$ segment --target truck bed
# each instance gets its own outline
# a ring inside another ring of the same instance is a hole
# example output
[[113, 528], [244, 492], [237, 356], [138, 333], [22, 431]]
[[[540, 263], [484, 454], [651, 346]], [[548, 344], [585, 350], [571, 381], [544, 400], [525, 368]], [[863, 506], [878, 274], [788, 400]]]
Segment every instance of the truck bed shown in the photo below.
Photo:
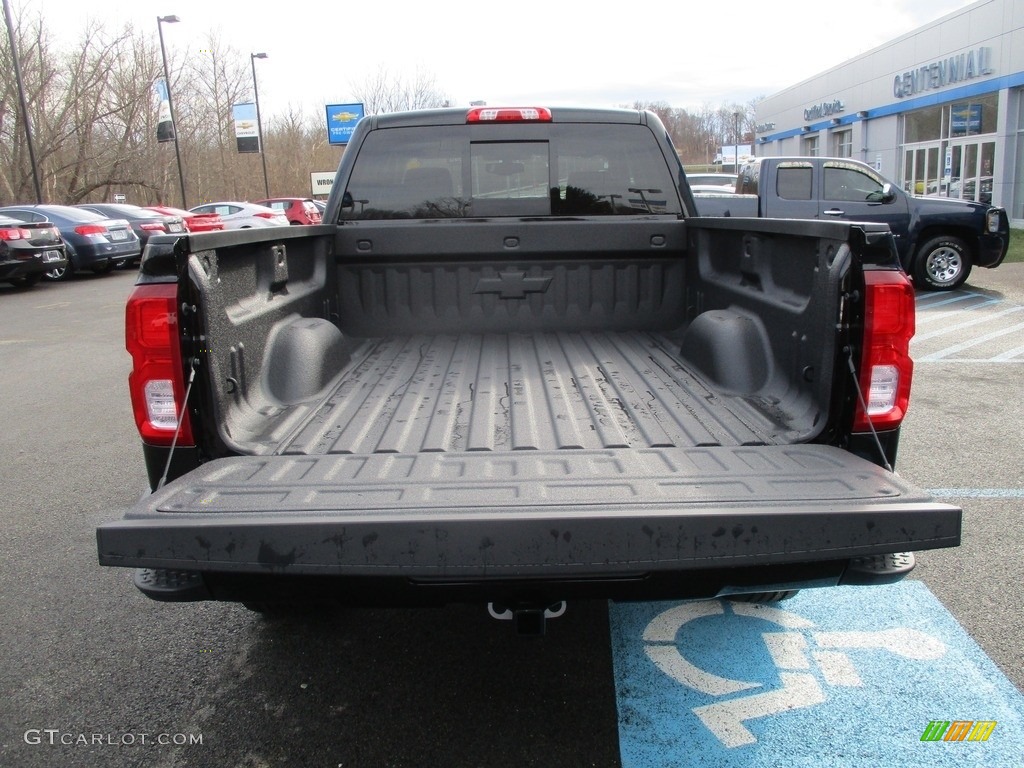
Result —
[[323, 402], [279, 447], [276, 453], [305, 455], [487, 451], [764, 445], [779, 439], [779, 428], [745, 399], [719, 396], [680, 360], [679, 341], [657, 333], [625, 331], [572, 333], [421, 335], [400, 336], [366, 341]]
[[625, 599], [696, 597], [890, 578], [889, 570], [865, 577], [860, 564], [897, 552], [957, 545], [961, 510], [935, 501], [872, 462], [819, 440], [830, 417], [839, 340], [823, 330], [837, 328], [850, 233], [838, 225], [759, 221], [736, 233], [729, 219], [706, 219], [698, 226], [656, 220], [594, 225], [590, 222], [475, 223], [472, 237], [452, 238], [453, 227], [422, 227], [414, 240], [400, 236], [403, 225], [280, 233], [268, 244], [239, 232], [204, 237], [188, 262], [196, 290], [184, 335], [198, 341], [196, 404], [204, 416], [209, 459], [138, 502], [123, 518], [97, 529], [100, 563], [141, 568], [140, 588], [156, 599], [290, 600], [311, 598], [387, 604], [476, 600], [547, 605], [561, 599], [598, 596]]

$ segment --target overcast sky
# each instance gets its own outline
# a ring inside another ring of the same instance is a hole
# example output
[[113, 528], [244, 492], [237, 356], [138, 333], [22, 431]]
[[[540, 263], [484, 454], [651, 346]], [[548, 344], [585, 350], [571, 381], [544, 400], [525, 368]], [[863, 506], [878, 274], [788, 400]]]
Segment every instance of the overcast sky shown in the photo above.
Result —
[[104, 21], [113, 29], [129, 20], [156, 35], [156, 16], [178, 15], [182, 23], [163, 26], [168, 53], [199, 55], [210, 31], [219, 31], [224, 43], [235, 47], [247, 67], [249, 52], [266, 52], [270, 58], [257, 62], [261, 106], [266, 120], [291, 105], [309, 111], [322, 110], [322, 104], [352, 102], [353, 91], [382, 67], [411, 81], [417, 68], [430, 75], [455, 106], [481, 99], [492, 105], [509, 104], [619, 106], [654, 101], [685, 108], [740, 103], [781, 90], [973, 2], [969, 0], [864, 0], [839, 4], [737, 0], [695, 3], [691, 0], [599, 3], [574, 0], [524, 0], [500, 4], [451, 0], [440, 4], [397, 0], [249, 0], [11, 0], [14, 11], [42, 9], [49, 27], [61, 37], [74, 36], [87, 17]]

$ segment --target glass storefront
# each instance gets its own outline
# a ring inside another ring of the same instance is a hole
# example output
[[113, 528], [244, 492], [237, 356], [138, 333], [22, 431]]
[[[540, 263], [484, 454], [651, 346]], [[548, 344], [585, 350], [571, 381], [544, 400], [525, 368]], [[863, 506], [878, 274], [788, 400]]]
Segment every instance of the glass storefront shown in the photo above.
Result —
[[927, 108], [909, 113], [903, 117], [903, 188], [911, 194], [945, 196], [991, 203], [995, 162], [995, 136], [998, 117], [998, 94], [992, 93], [965, 100]]
[[1008, 212], [1013, 219], [1024, 219], [1024, 91], [1019, 91], [1015, 93], [1011, 93], [1011, 97], [1016, 97], [1018, 105], [1018, 113], [1015, 161], [1012, 193], [1008, 195], [1006, 200]]

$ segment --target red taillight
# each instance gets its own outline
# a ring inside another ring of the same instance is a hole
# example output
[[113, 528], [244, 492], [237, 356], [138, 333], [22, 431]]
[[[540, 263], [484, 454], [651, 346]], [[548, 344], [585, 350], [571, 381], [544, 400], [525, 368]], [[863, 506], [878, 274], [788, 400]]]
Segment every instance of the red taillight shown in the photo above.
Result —
[[74, 228], [75, 232], [81, 235], [103, 235], [107, 234], [107, 230], [104, 226], [92, 224], [94, 225], [79, 225]]
[[0, 229], [0, 240], [9, 241], [22, 239], [24, 231], [16, 228], [9, 229], [5, 228]]
[[896, 271], [868, 270], [865, 274], [865, 299], [864, 344], [859, 382], [868, 408], [858, 404], [854, 421], [854, 431], [868, 431], [872, 424], [876, 430], [892, 429], [900, 425], [907, 411], [913, 368], [909, 352], [910, 341], [915, 331], [915, 304], [913, 287], [904, 273]]
[[[135, 419], [140, 434], [145, 442], [156, 445], [170, 445], [174, 436], [178, 416], [182, 411], [184, 400], [184, 380], [178, 334], [176, 284], [137, 285], [129, 298], [126, 309], [126, 348], [133, 358], [133, 368], [129, 376], [129, 387]], [[194, 445], [189, 418], [186, 410], [177, 439], [177, 445]]]
[[149, 231], [153, 231], [164, 232], [165, 228], [164, 224], [160, 223], [144, 223], [139, 225], [142, 230]]
[[466, 123], [495, 122], [552, 122], [551, 112], [548, 108], [532, 107], [510, 108], [478, 107], [470, 110], [467, 114]]

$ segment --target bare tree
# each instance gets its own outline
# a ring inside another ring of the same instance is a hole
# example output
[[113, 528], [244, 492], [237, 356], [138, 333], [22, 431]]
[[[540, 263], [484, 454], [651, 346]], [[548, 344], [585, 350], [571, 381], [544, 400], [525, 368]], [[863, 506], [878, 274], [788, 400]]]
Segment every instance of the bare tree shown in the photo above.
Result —
[[[163, 70], [154, 33], [127, 27], [111, 32], [96, 23], [87, 27], [75, 45], [57, 51], [40, 15], [20, 19], [15, 31], [46, 200], [65, 203], [111, 198], [114, 192], [126, 192], [133, 203], [149, 204], [176, 198], [177, 170], [172, 147], [156, 141], [157, 106], [151, 89]], [[252, 84], [245, 56], [211, 33], [198, 51], [178, 47], [169, 51], [170, 87], [175, 95], [176, 129], [192, 201], [262, 197], [262, 169], [258, 155], [238, 155], [234, 144], [232, 106], [252, 99]], [[263, 119], [266, 160], [275, 195], [308, 195], [309, 172], [335, 169], [340, 158], [339, 148], [328, 144], [321, 109], [307, 111], [290, 106], [284, 114]], [[653, 110], [665, 124], [684, 163], [707, 163], [719, 146], [753, 142], [756, 99], [746, 104], [703, 105], [699, 110], [680, 109], [663, 102], [635, 103], [635, 108]], [[7, 41], [0, 42], [0, 202], [21, 202], [31, 198], [32, 182]], [[450, 102], [432, 74], [419, 69], [409, 77], [394, 75], [383, 66], [351, 92], [369, 114], [440, 107]]]
[[[0, 41], [0, 199], [7, 202], [19, 202], [33, 197], [34, 193], [23, 120], [22, 121], [9, 41], [5, 33]], [[40, 14], [30, 19], [17, 18], [15, 22], [15, 43], [19, 53], [24, 87], [38, 153], [45, 149], [38, 134], [49, 129], [45, 118], [47, 106], [55, 94], [54, 80], [56, 75], [55, 63], [50, 48], [50, 41]]]
[[352, 92], [358, 102], [363, 103], [365, 112], [369, 114], [434, 108], [446, 106], [450, 103], [450, 98], [437, 88], [435, 76], [418, 68], [410, 81], [399, 75], [392, 75], [382, 64], [376, 72], [361, 84], [352, 86]]
[[199, 201], [244, 198], [254, 189], [255, 178], [247, 158], [240, 158], [235, 148], [232, 107], [236, 104], [252, 100], [251, 79], [245, 55], [223, 42], [218, 34], [210, 33], [199, 52], [189, 52], [180, 71], [175, 93], [176, 116], [180, 125], [179, 140], [185, 142], [185, 152], [191, 172], [189, 178], [193, 199]]

